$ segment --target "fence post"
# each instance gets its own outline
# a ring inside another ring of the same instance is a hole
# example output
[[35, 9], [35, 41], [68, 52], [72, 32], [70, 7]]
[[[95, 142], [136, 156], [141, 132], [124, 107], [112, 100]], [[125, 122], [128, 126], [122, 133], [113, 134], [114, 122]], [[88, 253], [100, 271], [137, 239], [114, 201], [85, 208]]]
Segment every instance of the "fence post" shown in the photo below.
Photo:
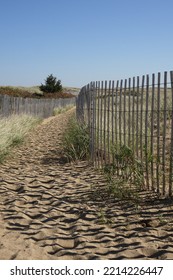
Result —
[[149, 75], [147, 75], [146, 78], [146, 103], [145, 120], [145, 157], [146, 173], [146, 185], [149, 190], [150, 185], [149, 184], [149, 176], [148, 159], [148, 154], [149, 156], [148, 149], [148, 109], [149, 93]]
[[99, 169], [100, 165], [100, 141], [99, 137], [100, 133], [100, 82], [97, 82], [96, 85], [96, 109], [97, 117], [96, 115], [97, 120], [97, 124], [96, 122], [97, 128], [96, 141], [97, 155], [96, 153], [97, 161], [97, 165]]
[[110, 165], [110, 102], [111, 86], [111, 81], [109, 81], [108, 95], [108, 99], [107, 114], [107, 142], [108, 158], [108, 162]]
[[99, 151], [101, 159], [101, 166], [103, 166], [104, 155], [103, 152], [104, 154], [103, 147], [103, 86], [104, 88], [103, 84], [103, 80], [101, 83], [101, 95], [100, 110], [100, 151]]
[[130, 101], [131, 97], [131, 78], [129, 78], [128, 85], [128, 92], [129, 90], [128, 95], [128, 145], [130, 148], [131, 136], [131, 99]]
[[135, 119], [134, 115], [135, 113], [135, 77], [133, 77], [133, 82], [132, 89], [133, 87], [132, 94], [132, 149], [134, 154], [135, 150], [135, 133], [136, 135], [135, 130], [135, 121], [134, 123]]
[[159, 194], [160, 186], [160, 180], [159, 176], [160, 166], [160, 89], [161, 79], [161, 75], [162, 74], [158, 73], [157, 90], [157, 125], [156, 123], [157, 127], [157, 153], [156, 172], [157, 176], [156, 174], [157, 182], [157, 191]]
[[104, 127], [103, 129], [104, 133], [104, 137], [103, 135], [104, 141], [104, 161], [106, 165], [107, 163], [107, 151], [106, 144], [107, 128], [106, 129], [107, 122], [106, 120], [107, 116], [107, 112], [106, 108], [107, 104], [106, 106], [107, 102], [107, 81], [105, 81], [104, 96], [104, 125], [103, 123]]
[[136, 153], [138, 159], [139, 156], [139, 119], [140, 121], [139, 114], [139, 86], [140, 82], [139, 79], [139, 75], [137, 78], [137, 85], [136, 92], [137, 96], [136, 107]]
[[90, 128], [89, 126], [90, 130], [90, 149], [92, 163], [94, 160], [94, 106], [93, 102], [94, 104], [93, 98], [94, 100], [93, 90], [93, 86], [92, 81], [89, 86], [88, 84], [88, 91], [90, 98]]
[[170, 163], [169, 184], [169, 195], [171, 198], [172, 194], [172, 190], [173, 174], [173, 71], [170, 72], [171, 88], [171, 104], [172, 102], [171, 107], [171, 136], [170, 153]]
[[96, 164], [96, 128], [97, 130], [96, 123], [96, 96], [97, 98], [96, 93], [96, 83], [94, 82], [92, 82], [91, 87], [92, 96], [93, 104], [93, 123], [92, 128], [93, 126], [92, 133], [92, 142], [93, 148], [92, 147], [93, 160], [95, 166]]
[[151, 161], [151, 179], [152, 187], [153, 191], [155, 189], [154, 184], [154, 169], [153, 156], [154, 148], [153, 150], [154, 140], [154, 103], [155, 87], [155, 74], [152, 74], [152, 91], [151, 95], [152, 93], [151, 106], [151, 137], [150, 135], [151, 141], [150, 145]]
[[111, 92], [112, 96], [112, 101], [111, 99], [112, 105], [112, 149], [114, 144], [115, 138], [115, 134], [114, 136], [115, 130], [115, 126], [114, 122], [115, 124], [114, 111], [114, 81], [112, 81], [112, 94]]
[[124, 145], [126, 145], [126, 139], [127, 141], [126, 136], [126, 114], [127, 110], [126, 105], [126, 97], [127, 83], [127, 79], [125, 79], [123, 92], [124, 94], [124, 127], [123, 128], [124, 132], [123, 130], [124, 134], [124, 138], [123, 142], [124, 140]]
[[162, 158], [163, 158], [162, 163], [163, 169], [162, 167], [163, 175], [163, 189], [162, 194], [165, 195], [165, 151], [166, 153], [165, 148], [166, 132], [166, 121], [167, 117], [166, 114], [167, 98], [167, 72], [164, 72], [164, 115], [163, 132], [163, 145], [162, 149], [163, 147]]
[[142, 162], [143, 159], [143, 110], [144, 112], [143, 105], [144, 107], [143, 103], [144, 95], [144, 89], [145, 77], [143, 74], [142, 78], [141, 91], [141, 102], [140, 111], [141, 109], [140, 114], [140, 158]]

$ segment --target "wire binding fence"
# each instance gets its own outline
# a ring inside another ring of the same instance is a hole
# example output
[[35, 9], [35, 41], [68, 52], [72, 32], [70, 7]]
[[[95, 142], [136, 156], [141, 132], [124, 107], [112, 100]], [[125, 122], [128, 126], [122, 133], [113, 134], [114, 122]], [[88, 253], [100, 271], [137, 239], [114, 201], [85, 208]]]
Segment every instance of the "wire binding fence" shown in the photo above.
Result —
[[126, 176], [129, 171], [127, 164], [129, 157], [128, 153], [132, 154], [136, 168], [133, 173], [140, 171], [143, 175], [143, 185], [147, 188], [159, 193], [164, 196], [172, 197], [173, 167], [173, 70], [168, 72], [154, 74], [150, 77], [149, 75], [117, 81], [93, 82], [82, 88], [78, 96], [76, 106], [76, 113], [79, 121], [87, 123], [90, 131], [90, 144], [91, 158], [96, 167], [114, 166], [117, 176]]

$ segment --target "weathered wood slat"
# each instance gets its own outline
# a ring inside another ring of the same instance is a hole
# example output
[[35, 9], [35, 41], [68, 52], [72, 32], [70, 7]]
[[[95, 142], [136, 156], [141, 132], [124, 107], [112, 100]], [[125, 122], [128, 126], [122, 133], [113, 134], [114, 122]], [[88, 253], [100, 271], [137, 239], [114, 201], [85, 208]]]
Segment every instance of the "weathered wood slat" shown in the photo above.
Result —
[[76, 98], [62, 99], [63, 98], [57, 99], [43, 99], [29, 98], [15, 97], [7, 95], [0, 94], [0, 115], [6, 117], [12, 114], [20, 114], [24, 113], [38, 116], [44, 118], [46, 118], [52, 115], [53, 111], [54, 108], [59, 107], [64, 107], [70, 105], [75, 105], [76, 103]]

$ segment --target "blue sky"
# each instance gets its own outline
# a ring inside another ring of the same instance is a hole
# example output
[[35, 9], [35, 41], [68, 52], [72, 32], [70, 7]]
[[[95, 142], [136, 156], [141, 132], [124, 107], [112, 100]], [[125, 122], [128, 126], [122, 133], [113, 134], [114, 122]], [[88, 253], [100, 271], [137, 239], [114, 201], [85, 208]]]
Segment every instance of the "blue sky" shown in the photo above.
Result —
[[73, 86], [80, 87], [92, 81], [101, 80], [115, 80], [144, 74], [173, 69], [173, 0], [0, 0], [0, 85], [14, 85], [29, 86], [38, 85], [43, 82], [48, 75], [52, 73], [60, 80], [64, 86]]

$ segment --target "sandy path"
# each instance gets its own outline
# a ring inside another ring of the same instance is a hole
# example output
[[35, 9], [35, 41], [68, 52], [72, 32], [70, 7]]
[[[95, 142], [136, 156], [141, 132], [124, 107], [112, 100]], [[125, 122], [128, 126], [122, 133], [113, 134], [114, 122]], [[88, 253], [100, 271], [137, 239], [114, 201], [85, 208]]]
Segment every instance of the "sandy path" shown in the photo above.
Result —
[[0, 259], [130, 259], [134, 258], [141, 259], [173, 259], [173, 205], [171, 201], [163, 202], [156, 199], [151, 202], [149, 193], [141, 193], [141, 202], [138, 211], [133, 203], [123, 203], [105, 197], [105, 193], [101, 191], [104, 180], [86, 161], [71, 165], [63, 162], [61, 158], [60, 143], [60, 136], [72, 111], [63, 114], [46, 120], [28, 138], [26, 143], [15, 149], [15, 155], [0, 166]]

